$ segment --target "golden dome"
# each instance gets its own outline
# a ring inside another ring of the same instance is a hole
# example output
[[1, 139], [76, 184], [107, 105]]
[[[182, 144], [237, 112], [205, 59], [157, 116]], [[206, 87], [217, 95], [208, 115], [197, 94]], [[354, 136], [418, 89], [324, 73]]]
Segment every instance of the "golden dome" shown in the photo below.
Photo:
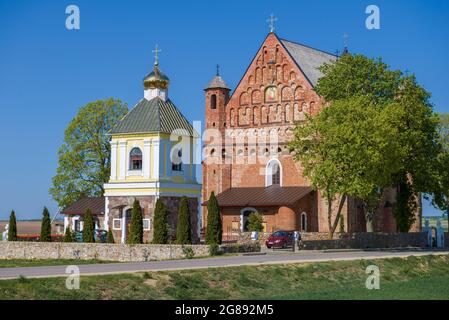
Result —
[[162, 89], [167, 89], [169, 85], [169, 79], [166, 75], [161, 72], [158, 66], [158, 65], [157, 61], [154, 65], [153, 71], [144, 78], [144, 88], [147, 89], [153, 89], [157, 88]]

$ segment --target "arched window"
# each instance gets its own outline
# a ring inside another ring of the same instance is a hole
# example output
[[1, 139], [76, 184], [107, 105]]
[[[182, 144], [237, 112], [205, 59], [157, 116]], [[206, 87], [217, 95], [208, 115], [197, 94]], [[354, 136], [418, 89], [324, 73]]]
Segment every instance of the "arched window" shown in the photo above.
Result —
[[210, 108], [212, 109], [216, 109], [217, 103], [217, 98], [216, 94], [212, 94], [210, 102]]
[[182, 149], [178, 149], [177, 154], [177, 159], [175, 159], [174, 158], [175, 162], [172, 162], [172, 171], [182, 171]]
[[278, 159], [273, 159], [268, 162], [268, 163], [266, 167], [266, 186], [276, 185], [281, 186], [282, 184], [282, 168], [280, 163]]
[[130, 170], [142, 170], [142, 153], [140, 149], [136, 147], [137, 148], [133, 148], [130, 153], [130, 159], [129, 163], [130, 167]]
[[307, 230], [307, 215], [304, 211], [302, 214], [301, 212], [301, 228], [300, 230], [304, 232], [308, 231]]

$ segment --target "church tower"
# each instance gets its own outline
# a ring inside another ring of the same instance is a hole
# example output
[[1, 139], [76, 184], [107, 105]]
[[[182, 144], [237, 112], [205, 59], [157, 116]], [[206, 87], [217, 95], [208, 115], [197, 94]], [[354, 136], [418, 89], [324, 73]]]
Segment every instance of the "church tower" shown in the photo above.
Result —
[[226, 112], [225, 107], [229, 99], [230, 88], [227, 85], [219, 73], [219, 66], [217, 66], [217, 71], [216, 75], [209, 83], [204, 90], [205, 90], [206, 106], [206, 129], [217, 129], [223, 133], [226, 126]]

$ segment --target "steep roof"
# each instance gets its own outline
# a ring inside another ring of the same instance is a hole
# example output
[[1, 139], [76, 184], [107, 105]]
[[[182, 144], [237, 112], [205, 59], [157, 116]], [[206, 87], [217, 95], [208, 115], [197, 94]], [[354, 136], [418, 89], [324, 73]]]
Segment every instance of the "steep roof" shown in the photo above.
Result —
[[221, 76], [217, 75], [212, 79], [206, 87], [205, 90], [210, 89], [221, 88], [230, 90], [230, 89], [225, 82]]
[[61, 211], [62, 214], [71, 215], [83, 215], [89, 208], [93, 215], [100, 215], [104, 214], [105, 210], [105, 197], [87, 197], [79, 200], [74, 203], [70, 206]]
[[287, 51], [314, 87], [317, 83], [319, 78], [323, 76], [322, 72], [317, 69], [325, 63], [329, 63], [337, 61], [337, 56], [304, 45], [293, 42], [283, 39], [279, 39], [282, 44]]
[[[309, 194], [313, 190], [309, 187], [305, 186], [296, 186], [282, 187], [275, 185], [267, 187], [254, 187], [232, 188], [228, 189], [216, 196], [220, 207], [225, 207], [270, 206], [292, 205], [302, 198]], [[207, 206], [207, 201], [202, 204]]]
[[193, 127], [172, 102], [168, 99], [165, 101], [158, 97], [155, 97], [149, 101], [144, 98], [137, 103], [128, 113], [109, 133], [110, 134], [152, 133], [171, 133], [176, 129], [183, 129], [187, 131], [190, 136], [196, 136]]

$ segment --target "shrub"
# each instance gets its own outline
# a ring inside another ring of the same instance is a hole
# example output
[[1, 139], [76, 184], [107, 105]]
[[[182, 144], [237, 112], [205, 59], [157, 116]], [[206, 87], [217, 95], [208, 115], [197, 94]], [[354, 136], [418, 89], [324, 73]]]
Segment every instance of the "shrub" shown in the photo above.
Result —
[[93, 243], [95, 242], [94, 233], [94, 229], [95, 227], [92, 213], [90, 209], [87, 209], [87, 210], [84, 216], [84, 224], [83, 228], [82, 239], [84, 243]]
[[157, 199], [155, 207], [154, 216], [154, 225], [153, 244], [168, 244], [168, 231], [167, 216], [166, 209], [163, 203], [160, 199]]
[[9, 222], [8, 239], [6, 240], [11, 241], [17, 241], [17, 228], [15, 212], [12, 209], [10, 216]]
[[190, 218], [189, 211], [188, 200], [185, 196], [181, 198], [178, 215], [177, 231], [176, 244], [192, 244], [191, 229]]
[[115, 243], [115, 241], [112, 230], [109, 230], [107, 234], [107, 240], [106, 238], [107, 243]]
[[195, 252], [194, 251], [191, 247], [187, 247], [183, 246], [182, 249], [183, 253], [185, 258], [190, 259], [191, 259], [195, 256]]
[[134, 199], [133, 207], [131, 217], [130, 232], [127, 241], [130, 244], [142, 244], [143, 242], [143, 221], [142, 210], [139, 201], [136, 199]]
[[251, 231], [256, 231], [260, 232], [263, 231], [263, 220], [262, 216], [258, 213], [253, 212], [253, 213], [250, 214], [248, 218], [248, 230]]
[[214, 192], [212, 192], [207, 205], [208, 212], [207, 221], [207, 226], [206, 230], [205, 243], [211, 245], [216, 244], [218, 245], [222, 243], [222, 222], [220, 210], [217, 199], [216, 198]]
[[219, 253], [219, 245], [215, 243], [209, 245], [209, 252], [210, 256], [214, 256], [219, 255], [220, 251]]
[[43, 217], [41, 225], [40, 241], [43, 242], [51, 242], [51, 224], [49, 212], [47, 208], [45, 207], [44, 206], [43, 213]]
[[65, 232], [64, 239], [63, 241], [66, 242], [75, 242], [75, 235], [74, 235], [69, 227], [67, 227]]

